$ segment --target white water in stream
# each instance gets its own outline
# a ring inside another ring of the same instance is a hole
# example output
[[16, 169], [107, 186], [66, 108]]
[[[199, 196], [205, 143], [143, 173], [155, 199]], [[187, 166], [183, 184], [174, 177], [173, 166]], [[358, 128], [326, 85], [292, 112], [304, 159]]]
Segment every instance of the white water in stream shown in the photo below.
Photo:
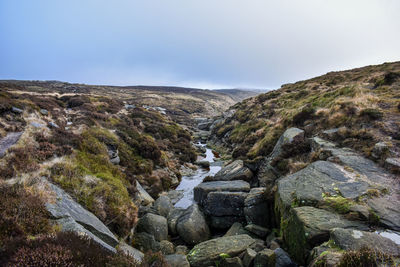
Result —
[[202, 182], [205, 177], [209, 176], [213, 176], [222, 168], [215, 163], [215, 158], [213, 153], [211, 149], [207, 148], [205, 144], [201, 144], [201, 146], [206, 147], [206, 156], [202, 161], [210, 161], [210, 168], [209, 170], [199, 167], [196, 171], [194, 175], [187, 176], [183, 176], [181, 182], [175, 190], [182, 190], [184, 195], [183, 198], [178, 201], [175, 205], [175, 207], [186, 208], [190, 206], [190, 205], [194, 203], [194, 197], [193, 188]]

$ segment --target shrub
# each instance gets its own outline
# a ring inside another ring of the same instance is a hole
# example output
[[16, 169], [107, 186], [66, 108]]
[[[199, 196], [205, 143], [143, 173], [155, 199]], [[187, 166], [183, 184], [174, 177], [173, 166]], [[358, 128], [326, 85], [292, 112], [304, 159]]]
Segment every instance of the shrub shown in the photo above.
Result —
[[380, 111], [376, 109], [370, 108], [366, 108], [368, 109], [365, 109], [360, 112], [360, 116], [366, 117], [370, 119], [371, 120], [377, 120], [382, 118], [383, 117], [383, 113]]
[[35, 239], [17, 243], [12, 245], [14, 250], [8, 249], [3, 257], [6, 261], [5, 266], [92, 266], [138, 266], [138, 263], [131, 257], [126, 255], [121, 252], [114, 254], [106, 250], [86, 236], [81, 236], [71, 232], [60, 232], [53, 236], [49, 235], [43, 236]]
[[23, 187], [19, 185], [8, 186], [2, 185], [0, 188], [0, 246], [5, 245], [1, 243], [8, 241], [7, 240], [19, 238], [24, 238], [28, 236], [41, 234], [50, 231], [51, 227], [48, 219], [49, 217], [47, 210], [45, 209], [44, 202], [37, 196], [25, 191]]
[[298, 113], [293, 117], [293, 124], [298, 126], [302, 126], [305, 121], [308, 120], [312, 119], [314, 115], [315, 111], [315, 109], [311, 107], [308, 107], [304, 108]]

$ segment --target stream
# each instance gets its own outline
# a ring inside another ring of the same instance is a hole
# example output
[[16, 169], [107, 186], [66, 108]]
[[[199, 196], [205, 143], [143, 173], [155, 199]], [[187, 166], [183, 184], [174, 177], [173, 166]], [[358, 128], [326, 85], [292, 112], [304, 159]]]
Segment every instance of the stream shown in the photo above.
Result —
[[194, 203], [194, 195], [193, 190], [196, 186], [202, 182], [205, 177], [210, 176], [214, 176], [221, 168], [222, 162], [216, 162], [215, 157], [211, 149], [207, 148], [205, 144], [198, 144], [201, 146], [206, 148], [206, 157], [202, 161], [210, 161], [210, 166], [209, 170], [199, 167], [198, 168], [193, 175], [187, 176], [183, 176], [181, 181], [179, 185], [175, 190], [183, 192], [183, 196], [175, 205], [175, 207], [184, 208], [188, 207]]

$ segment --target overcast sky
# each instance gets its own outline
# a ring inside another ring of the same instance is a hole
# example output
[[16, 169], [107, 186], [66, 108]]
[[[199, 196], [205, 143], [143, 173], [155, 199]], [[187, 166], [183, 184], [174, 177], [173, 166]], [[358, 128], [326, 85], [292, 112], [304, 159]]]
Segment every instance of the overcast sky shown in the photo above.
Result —
[[235, 0], [111, 0], [0, 0], [0, 79], [57, 80], [95, 84], [134, 85], [171, 85], [207, 88], [278, 88], [281, 84], [313, 77], [331, 71], [400, 60], [400, 0]]

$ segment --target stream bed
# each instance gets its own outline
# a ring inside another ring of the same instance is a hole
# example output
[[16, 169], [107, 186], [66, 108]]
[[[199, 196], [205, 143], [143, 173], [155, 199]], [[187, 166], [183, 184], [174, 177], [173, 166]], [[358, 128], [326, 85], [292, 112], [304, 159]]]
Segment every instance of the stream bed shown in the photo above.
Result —
[[198, 144], [201, 146], [206, 148], [206, 157], [201, 161], [206, 161], [210, 162], [210, 166], [209, 170], [199, 167], [198, 168], [193, 175], [183, 176], [181, 181], [179, 185], [175, 190], [183, 192], [183, 196], [175, 205], [175, 207], [184, 208], [188, 207], [194, 203], [194, 195], [193, 190], [196, 186], [202, 182], [205, 177], [210, 176], [214, 176], [221, 168], [222, 162], [218, 161], [218, 162], [215, 161], [215, 157], [211, 149], [207, 148], [205, 144]]

